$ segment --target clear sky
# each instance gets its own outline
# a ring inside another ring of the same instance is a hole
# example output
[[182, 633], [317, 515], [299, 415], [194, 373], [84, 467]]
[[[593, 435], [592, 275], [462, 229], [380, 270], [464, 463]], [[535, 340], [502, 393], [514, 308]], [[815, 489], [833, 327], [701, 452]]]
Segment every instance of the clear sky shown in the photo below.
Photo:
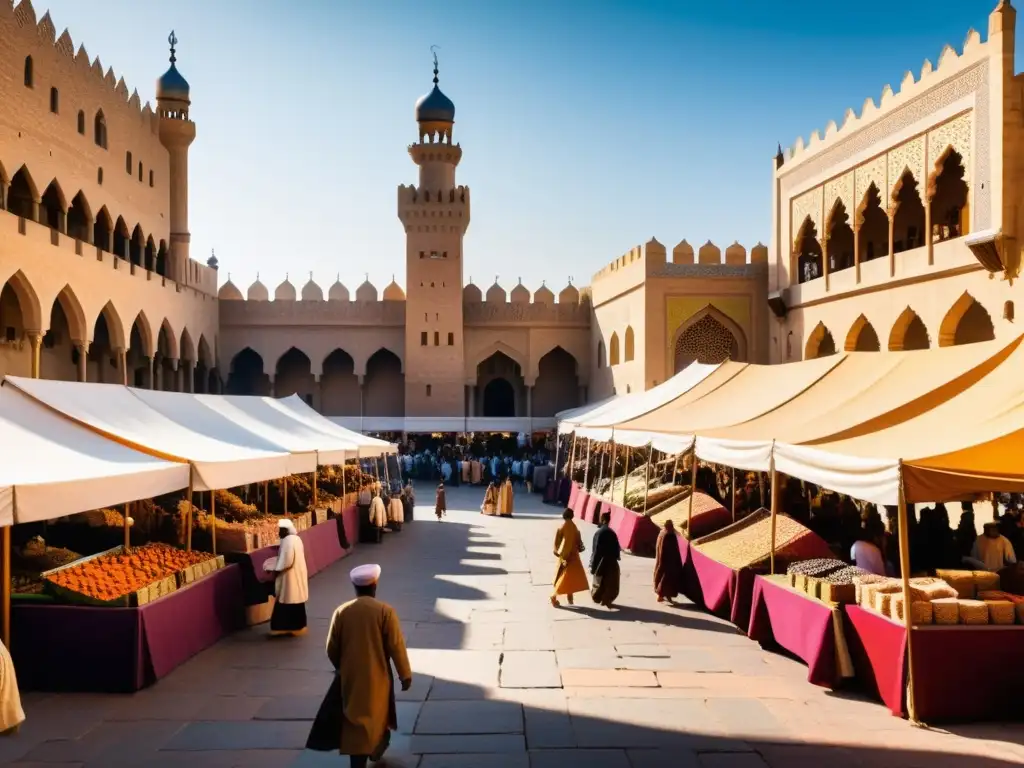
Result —
[[58, 34], [64, 27], [144, 98], [154, 99], [154, 81], [167, 67], [167, 33], [177, 31], [179, 68], [189, 81], [198, 135], [190, 156], [192, 256], [204, 260], [214, 247], [222, 268], [244, 290], [258, 273], [271, 290], [288, 274], [299, 288], [312, 272], [325, 291], [338, 274], [352, 291], [366, 275], [381, 289], [394, 275], [404, 284], [404, 235], [396, 215], [396, 186], [418, 178], [405, 147], [416, 139], [413, 102], [431, 88], [431, 44], [440, 45], [441, 87], [457, 106], [454, 136], [465, 152], [456, 178], [473, 191], [472, 221], [465, 243], [466, 278], [486, 287], [497, 275], [508, 290], [520, 279], [533, 290], [544, 280], [557, 292], [571, 275], [581, 285], [606, 263], [654, 235], [670, 249], [684, 237], [695, 245], [768, 242], [772, 162], [778, 141], [785, 147], [874, 98], [888, 82], [896, 91], [907, 69], [918, 75], [926, 57], [935, 64], [946, 42], [959, 51], [971, 26], [987, 38], [987, 17], [997, 0], [932, 0], [926, 5], [888, 0], [811, 4], [789, 0], [666, 1], [544, 0], [174, 0], [36, 0], [37, 14], [49, 6]]

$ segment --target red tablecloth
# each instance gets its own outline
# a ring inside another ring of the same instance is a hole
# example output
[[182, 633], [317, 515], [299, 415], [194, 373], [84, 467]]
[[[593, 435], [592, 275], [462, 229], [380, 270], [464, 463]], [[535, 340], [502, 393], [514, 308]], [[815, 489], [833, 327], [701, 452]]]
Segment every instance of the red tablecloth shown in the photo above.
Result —
[[229, 565], [203, 579], [141, 608], [112, 608], [50, 604], [14, 604], [12, 611], [12, 653], [20, 686], [26, 690], [49, 690], [91, 692], [130, 692], [138, 690], [165, 676], [175, 668], [228, 633], [244, 626], [245, 619], [240, 568], [235, 565]]
[[677, 533], [680, 553], [683, 565], [683, 595], [696, 605], [701, 607], [705, 607], [704, 599], [699, 578], [694, 567], [689, 540]]
[[[916, 715], [923, 722], [977, 721], [999, 719], [1021, 719], [1020, 695], [1024, 687], [1024, 626], [931, 626], [914, 627], [913, 663], [914, 667]], [[906, 661], [905, 629], [902, 624], [858, 606], [845, 606], [846, 636], [858, 676], [897, 716], [905, 715]]]
[[655, 524], [647, 517], [618, 505], [605, 502], [602, 507], [611, 513], [611, 527], [616, 533], [622, 548], [635, 553], [646, 553], [653, 554], [656, 545], [658, 530]]
[[600, 497], [596, 495], [590, 495], [586, 500], [582, 519], [586, 522], [594, 524], [598, 523], [599, 510], [608, 503], [602, 501]]
[[691, 562], [699, 580], [704, 606], [711, 612], [723, 618], [727, 618], [738, 627], [744, 628], [749, 626], [750, 608], [755, 573], [747, 569], [735, 570], [704, 555], [692, 546], [689, 550]]
[[577, 493], [571, 507], [576, 518], [580, 520], [584, 520], [584, 515], [589, 497], [589, 493], [581, 487]]
[[345, 539], [351, 548], [358, 540], [359, 527], [358, 510], [357, 505], [352, 505], [343, 509], [341, 514], [340, 523], [345, 535]]
[[755, 576], [751, 599], [750, 618], [747, 633], [750, 638], [766, 646], [777, 644], [808, 664], [808, 682], [828, 688], [834, 688], [840, 679], [836, 661], [836, 642], [833, 610], [830, 606], [761, 576]]
[[575, 482], [571, 482], [570, 486], [568, 499], [566, 503], [567, 508], [574, 509], [577, 496], [580, 490], [580, 486]]

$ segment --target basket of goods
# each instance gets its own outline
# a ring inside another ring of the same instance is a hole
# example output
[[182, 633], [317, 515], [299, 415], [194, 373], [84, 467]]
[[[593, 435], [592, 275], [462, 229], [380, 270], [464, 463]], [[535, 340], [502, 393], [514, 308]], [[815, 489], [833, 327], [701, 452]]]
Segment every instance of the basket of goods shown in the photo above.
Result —
[[833, 558], [816, 558], [792, 563], [787, 567], [787, 574], [791, 586], [800, 591], [808, 592], [808, 577], [820, 577], [835, 572], [847, 566], [846, 562]]
[[[910, 617], [912, 625], [925, 625], [933, 623], [934, 611], [934, 603], [927, 601], [911, 600]], [[891, 612], [891, 618], [901, 621], [906, 621], [904, 594], [894, 594], [891, 598], [890, 604]]]
[[[737, 570], [744, 568], [767, 570], [771, 557], [771, 514], [767, 509], [761, 508], [743, 519], [707, 536], [694, 541], [694, 546], [704, 555], [718, 562]], [[823, 539], [792, 518], [779, 514], [776, 519], [776, 538], [775, 560], [777, 568], [786, 568], [790, 562], [809, 559], [831, 557], [831, 549]]]
[[[902, 591], [902, 582], [898, 579], [882, 577], [869, 580], [866, 577], [855, 577], [855, 585], [859, 583], [859, 603], [862, 607], [878, 611], [885, 615], [889, 615], [891, 595]], [[878, 598], [879, 595], [889, 595], [889, 598]], [[855, 600], [857, 592], [855, 587]]]
[[851, 603], [855, 601], [856, 591], [853, 579], [866, 573], [863, 569], [855, 566], [846, 566], [818, 576], [811, 577], [816, 583], [816, 596], [824, 602], [836, 604]]
[[58, 598], [77, 604], [128, 607], [144, 605], [173, 592], [178, 588], [178, 572], [203, 560], [213, 559], [213, 555], [202, 552], [185, 552], [166, 545], [149, 544], [125, 552], [122, 546], [42, 573], [46, 590]]
[[863, 598], [863, 591], [865, 586], [881, 582], [890, 581], [888, 577], [875, 574], [864, 574], [853, 579], [855, 590], [855, 602], [859, 605], [866, 607], [870, 607], [870, 599]]
[[918, 577], [909, 579], [910, 594], [913, 601], [932, 601], [937, 599], [957, 597], [957, 591], [942, 579], [930, 577]]
[[940, 598], [931, 601], [934, 623], [940, 625], [954, 625], [958, 624], [960, 619], [959, 610], [959, 598]]
[[19, 548], [13, 549], [11, 555], [12, 593], [19, 596], [40, 595], [44, 592], [44, 584], [41, 574], [63, 566], [80, 559], [81, 555], [68, 549], [48, 546], [41, 537], [35, 536]]
[[989, 609], [984, 601], [971, 599], [959, 599], [959, 611], [960, 623], [966, 625], [985, 625], [989, 623]]
[[974, 577], [974, 572], [969, 570], [937, 569], [936, 576], [944, 581], [957, 591], [959, 598], [966, 599], [973, 599], [976, 594], [976, 589]]
[[[666, 520], [671, 520], [679, 533], [690, 538], [698, 538], [712, 534], [731, 523], [731, 513], [712, 497], [699, 491], [693, 494], [693, 509], [690, 513], [690, 495], [688, 486], [683, 486], [684, 493], [662, 505], [660, 510], [650, 516], [652, 520], [659, 528], [663, 526]], [[688, 524], [692, 519], [693, 535], [689, 536]]]
[[989, 613], [989, 623], [999, 625], [1012, 625], [1015, 621], [1015, 604], [1007, 600], [984, 600], [983, 602], [987, 605]]

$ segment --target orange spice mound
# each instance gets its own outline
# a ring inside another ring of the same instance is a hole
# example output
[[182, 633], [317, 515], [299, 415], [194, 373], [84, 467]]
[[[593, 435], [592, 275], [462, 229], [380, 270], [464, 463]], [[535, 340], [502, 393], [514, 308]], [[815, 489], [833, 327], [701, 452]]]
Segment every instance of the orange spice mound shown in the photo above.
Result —
[[184, 569], [212, 558], [212, 554], [197, 551], [187, 552], [165, 544], [154, 543], [133, 549], [129, 552], [104, 555], [50, 575], [48, 579], [57, 585], [99, 600], [109, 601], [131, 593]]

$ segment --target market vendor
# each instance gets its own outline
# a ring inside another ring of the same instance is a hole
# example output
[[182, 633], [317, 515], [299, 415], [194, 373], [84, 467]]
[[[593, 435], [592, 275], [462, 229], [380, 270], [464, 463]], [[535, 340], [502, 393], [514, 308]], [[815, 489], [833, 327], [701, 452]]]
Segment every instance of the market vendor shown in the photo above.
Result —
[[26, 718], [21, 703], [19, 690], [14, 667], [10, 654], [4, 644], [0, 641], [0, 736], [12, 735], [16, 734], [21, 724]]
[[387, 511], [383, 500], [378, 490], [375, 492], [370, 504], [366, 521], [368, 525], [364, 541], [368, 543], [380, 543], [382, 539], [384, 529], [387, 523]]
[[292, 635], [297, 636], [307, 633], [306, 603], [309, 596], [307, 567], [304, 555], [304, 544], [297, 534], [294, 522], [283, 518], [279, 523], [280, 546], [276, 560], [268, 560], [264, 567], [268, 572], [276, 574], [275, 583], [275, 602], [270, 621], [270, 636]]
[[975, 560], [988, 571], [997, 572], [1007, 565], [1012, 565], [1017, 562], [1014, 550], [1009, 540], [1000, 534], [998, 523], [994, 522], [985, 522], [983, 532], [976, 540], [971, 553], [971, 559]]
[[404, 520], [404, 508], [400, 495], [396, 494], [391, 496], [387, 504], [388, 522], [388, 527], [394, 531], [401, 531]]

